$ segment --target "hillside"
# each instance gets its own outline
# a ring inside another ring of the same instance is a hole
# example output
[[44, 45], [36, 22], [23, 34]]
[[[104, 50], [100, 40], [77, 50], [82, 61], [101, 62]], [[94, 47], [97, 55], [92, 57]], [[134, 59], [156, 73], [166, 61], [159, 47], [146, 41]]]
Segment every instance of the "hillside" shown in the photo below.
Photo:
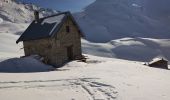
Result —
[[[76, 15], [79, 23], [85, 32], [86, 38], [89, 40], [82, 39], [82, 46], [83, 54], [88, 58], [86, 63], [78, 61], [73, 61], [66, 64], [61, 68], [55, 69], [41, 62], [41, 57], [35, 55], [29, 57], [21, 58], [19, 57], [24, 55], [22, 43], [16, 44], [16, 41], [22, 33], [28, 26], [33, 19], [33, 11], [36, 9], [44, 9], [31, 4], [18, 3], [13, 0], [7, 0], [10, 2], [5, 2], [2, 0], [0, 2], [0, 75], [0, 100], [169, 100], [170, 98], [170, 80], [169, 82], [170, 71], [165, 69], [153, 68], [143, 65], [143, 62], [148, 61], [157, 56], [162, 56], [170, 60], [170, 39], [166, 39], [169, 35], [165, 37], [168, 33], [162, 34], [154, 33], [155, 37], [160, 35], [159, 39], [155, 39], [153, 34], [149, 32], [160, 30], [160, 26], [164, 27], [168, 23], [163, 23], [166, 18], [162, 17], [158, 17], [162, 19], [151, 20], [154, 16], [145, 11], [141, 6], [144, 2], [140, 2], [141, 5], [135, 4], [142, 0], [132, 0], [137, 2], [130, 7], [129, 6], [133, 3], [128, 0], [107, 0], [109, 2], [104, 2], [105, 0], [98, 0], [93, 4], [87, 7], [83, 12]], [[47, 16], [56, 12], [57, 11], [49, 10], [41, 13], [41, 16]], [[141, 34], [131, 34], [134, 30], [137, 32], [141, 32]], [[112, 6], [115, 13], [111, 13], [110, 8]], [[162, 30], [167, 32], [168, 29]], [[143, 38], [145, 35], [148, 38]], [[142, 10], [143, 14], [139, 12]], [[104, 16], [100, 15], [104, 13]], [[143, 37], [137, 37], [142, 35]], [[103, 26], [104, 24], [108, 27]]]
[[23, 48], [22, 44], [17, 45], [16, 42], [16, 41], [19, 37], [25, 30], [34, 18], [34, 10], [39, 10], [40, 12], [40, 17], [48, 16], [53, 14], [57, 13], [57, 11], [49, 9], [45, 9], [32, 4], [26, 4], [19, 2], [18, 2], [15, 0], [0, 0], [0, 43], [0, 58], [4, 58], [5, 57], [9, 58], [19, 56], [23, 56]]
[[116, 39], [106, 43], [96, 43], [90, 42], [86, 40], [82, 40], [83, 51], [84, 53], [93, 55], [97, 56], [113, 58], [126, 59], [126, 60], [139, 61], [145, 62], [149, 61], [155, 57], [162, 57], [167, 59], [170, 60], [170, 51], [169, 53], [170, 47], [170, 40], [168, 39], [161, 39], [143, 38], [123, 38], [119, 39]]
[[169, 1], [161, 1], [157, 0], [156, 2], [152, 0], [107, 0], [107, 2], [104, 0], [96, 0], [96, 1], [87, 7], [86, 6], [85, 10], [79, 13], [75, 14], [75, 16], [77, 19], [83, 30], [86, 34], [86, 38], [90, 41], [95, 42], [108, 42], [114, 39], [117, 39], [127, 37], [138, 37], [149, 38], [166, 39], [170, 38], [170, 21], [169, 17], [170, 13], [168, 6], [169, 7], [166, 3], [168, 4]]
[[[153, 37], [148, 36], [148, 33], [142, 33], [141, 35], [148, 38], [141, 38], [130, 32], [135, 30], [135, 27], [139, 27], [138, 24], [142, 25], [147, 28], [147, 32], [148, 31], [152, 31], [152, 29], [148, 29], [149, 24], [143, 23], [133, 19], [132, 20], [126, 19], [127, 15], [131, 14], [134, 18], [138, 18], [144, 20], [142, 16], [147, 15], [146, 11], [141, 9], [139, 5], [143, 5], [143, 3], [136, 0], [133, 6], [129, 6], [132, 2], [120, 0], [116, 0], [112, 1], [108, 0], [108, 2], [103, 3], [102, 0], [98, 0], [90, 5], [79, 15], [76, 19], [85, 33], [86, 39], [90, 41], [88, 41], [82, 40], [83, 53], [99, 56], [106, 57], [125, 59], [129, 60], [142, 61], [144, 62], [149, 61], [153, 58], [159, 56], [164, 57], [170, 60], [170, 55], [169, 51], [170, 47], [169, 45], [170, 43], [169, 39], [166, 39], [168, 36], [163, 39], [155, 39], [153, 35]], [[22, 43], [18, 45], [15, 43], [17, 39], [28, 26], [31, 20], [33, 20], [33, 11], [36, 9], [44, 9], [31, 4], [25, 4], [16, 2], [12, 0], [8, 3], [1, 0], [0, 2], [4, 4], [0, 11], [0, 15], [5, 16], [4, 18], [1, 16], [0, 23], [0, 35], [1, 39], [0, 40], [1, 44], [0, 53], [0, 57], [13, 57], [20, 56], [24, 55], [22, 47], [23, 49]], [[40, 14], [46, 16], [49, 16], [45, 14], [52, 14], [56, 12], [52, 10], [43, 10]], [[105, 21], [106, 26], [111, 26], [110, 31], [103, 32], [103, 25]], [[115, 30], [121, 31], [125, 31], [125, 34], [118, 34], [116, 33], [112, 34], [112, 31], [117, 31]], [[132, 24], [125, 27], [123, 23], [129, 23], [137, 21], [137, 24]], [[18, 11], [21, 7], [25, 13], [21, 14], [22, 11]], [[100, 42], [107, 42], [105, 43], [95, 43], [91, 42], [91, 41]], [[115, 29], [115, 25], [120, 25], [120, 27]], [[94, 12], [100, 8], [101, 12]], [[140, 30], [144, 32], [145, 30], [140, 27]], [[4, 12], [10, 12], [6, 15]], [[164, 35], [164, 34], [155, 35], [155, 36]], [[109, 10], [112, 8], [113, 11]], [[148, 17], [150, 21], [151, 18]], [[93, 26], [92, 28], [88, 26]], [[139, 3], [137, 7], [137, 3]], [[152, 36], [153, 34], [149, 34]], [[127, 20], [122, 19], [124, 18]]]
[[1, 24], [3, 20], [6, 21], [17, 23], [30, 23], [34, 18], [33, 12], [34, 10], [38, 10], [41, 11], [40, 14], [41, 17], [51, 15], [57, 13], [57, 11], [49, 9], [45, 9], [32, 4], [26, 4], [19, 2], [18, 2], [15, 0], [0, 0], [0, 22]]

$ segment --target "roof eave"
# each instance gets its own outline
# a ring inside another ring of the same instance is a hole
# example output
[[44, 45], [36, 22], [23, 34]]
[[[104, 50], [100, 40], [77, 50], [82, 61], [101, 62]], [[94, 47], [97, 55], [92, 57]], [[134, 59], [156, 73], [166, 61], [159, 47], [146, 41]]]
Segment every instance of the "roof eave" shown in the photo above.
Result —
[[33, 39], [25, 40], [21, 40], [17, 42], [17, 44], [22, 41], [25, 42], [26, 41], [30, 41], [43, 39], [50, 38], [52, 36], [46, 36], [48, 37], [44, 37]]

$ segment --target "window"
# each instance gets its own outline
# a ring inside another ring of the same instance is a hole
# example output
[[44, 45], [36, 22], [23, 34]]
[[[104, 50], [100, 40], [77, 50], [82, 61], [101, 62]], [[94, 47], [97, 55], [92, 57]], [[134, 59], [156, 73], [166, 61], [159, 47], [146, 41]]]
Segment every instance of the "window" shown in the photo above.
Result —
[[66, 32], [69, 33], [70, 31], [70, 27], [68, 26], [66, 26]]
[[79, 31], [78, 29], [78, 33], [81, 33], [80, 29]]

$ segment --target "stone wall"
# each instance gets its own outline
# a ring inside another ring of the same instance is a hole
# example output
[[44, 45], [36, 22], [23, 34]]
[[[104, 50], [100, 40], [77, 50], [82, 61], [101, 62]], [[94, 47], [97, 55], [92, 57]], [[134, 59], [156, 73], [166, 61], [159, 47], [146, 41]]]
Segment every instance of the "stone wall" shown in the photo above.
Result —
[[[73, 58], [80, 57], [82, 55], [81, 46], [81, 36], [78, 29], [74, 23], [72, 22], [71, 18], [68, 18], [68, 19], [61, 28], [58, 33], [57, 32], [53, 38], [48, 38], [36, 40], [26, 41], [23, 42], [24, 44], [25, 55], [28, 56], [28, 55], [37, 54], [43, 56], [47, 60], [49, 64], [56, 66], [62, 65], [64, 63], [68, 61], [67, 52], [67, 47], [69, 46], [73, 46]], [[66, 31], [66, 26], [68, 26], [70, 27], [70, 31], [68, 34]]]

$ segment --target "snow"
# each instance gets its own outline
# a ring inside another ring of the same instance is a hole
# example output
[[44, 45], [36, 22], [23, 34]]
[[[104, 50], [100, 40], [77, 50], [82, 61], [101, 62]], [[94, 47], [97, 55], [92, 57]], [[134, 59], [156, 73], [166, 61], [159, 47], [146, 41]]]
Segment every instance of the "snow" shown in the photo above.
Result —
[[[123, 9], [126, 8], [128, 3], [129, 6], [134, 3], [142, 6], [142, 2], [140, 4], [138, 0], [132, 2], [120, 0], [114, 0], [116, 1], [109, 0], [103, 4], [103, 0], [98, 0], [89, 6], [80, 14], [82, 16], [78, 16], [78, 22], [79, 22], [79, 18], [85, 18], [81, 20], [89, 25], [85, 26], [80, 22], [81, 28], [86, 29], [85, 33], [86, 39], [96, 41], [100, 43], [91, 42], [91, 41], [82, 40], [83, 52], [84, 53], [103, 57], [107, 57], [123, 59], [129, 60], [142, 61], [144, 62], [149, 61], [153, 58], [159, 56], [163, 56], [169, 60], [170, 60], [170, 55], [169, 51], [170, 47], [170, 40], [168, 39], [155, 39], [154, 37], [148, 38], [137, 37], [136, 34], [141, 34], [144, 36], [142, 33], [132, 31], [132, 33], [133, 37], [129, 36], [128, 38], [129, 32], [124, 29], [121, 28], [125, 28], [128, 26], [132, 27], [132, 30], [136, 28], [132, 25], [126, 25], [126, 27], [122, 26], [125, 23], [119, 23], [119, 21], [124, 22], [128, 22], [127, 20], [131, 17], [128, 17], [131, 12], [131, 8], [127, 8], [127, 10]], [[0, 46], [1, 46], [0, 51], [1, 57], [5, 58], [22, 56], [24, 55], [22, 43], [18, 45], [15, 44], [15, 43], [17, 39], [28, 26], [30, 24], [27, 24], [19, 22], [14, 23], [4, 20], [0, 25], [0, 36], [2, 37]], [[16, 6], [16, 8], [24, 9], [25, 8], [19, 6], [23, 5], [33, 13], [33, 9], [32, 8], [36, 9], [35, 5], [24, 4], [20, 4], [13, 2]], [[9, 2], [8, 6], [4, 6], [1, 12], [6, 11], [11, 13], [11, 15], [13, 11], [11, 11], [9, 7], [15, 7], [9, 4], [12, 4], [10, 3]], [[44, 21], [46, 23], [52, 23], [57, 21], [54, 21], [55, 17], [51, 17], [53, 18], [49, 18]], [[122, 33], [126, 36], [122, 36], [123, 35], [109, 30], [112, 29], [113, 31], [117, 30], [122, 31], [126, 31]], [[135, 13], [133, 17], [138, 18], [143, 15], [141, 15], [135, 12], [131, 13]], [[104, 23], [107, 22], [105, 26], [100, 25], [98, 22]], [[119, 25], [121, 26], [115, 29], [114, 24]], [[101, 9], [100, 13], [95, 11], [99, 9]], [[156, 36], [156, 34], [146, 33], [152, 35], [152, 36]], [[114, 8], [115, 11], [110, 11], [111, 8]], [[122, 38], [114, 39], [120, 36], [121, 35]], [[112, 5], [119, 6], [116, 8], [112, 6]], [[108, 26], [112, 26], [108, 31]], [[93, 26], [93, 28], [89, 28], [89, 26]], [[14, 18], [18, 18], [19, 17], [13, 16]], [[149, 30], [156, 30], [154, 29], [146, 29]], [[161, 25], [158, 23], [156, 23], [156, 25]], [[133, 19], [134, 22], [137, 19]], [[89, 30], [93, 32], [87, 32]], [[105, 43], [102, 43], [104, 39]], [[112, 20], [109, 20], [110, 17]], [[140, 24], [143, 22], [139, 22]], [[106, 7], [104, 6], [109, 5]], [[148, 28], [147, 24], [146, 27]], [[139, 28], [142, 30], [144, 29]], [[18, 10], [17, 13], [19, 13]], [[100, 7], [97, 6], [102, 6]], [[24, 15], [27, 16], [29, 15]], [[62, 14], [61, 17], [62, 19]], [[26, 19], [28, 18], [23, 18]], [[116, 18], [121, 18], [119, 19]], [[56, 20], [59, 21], [61, 20]], [[157, 35], [158, 36], [161, 34]]]
[[3, 57], [3, 58], [8, 57], [6, 58], [11, 57], [16, 57], [24, 55], [23, 54], [23, 50], [19, 49], [22, 48], [22, 44], [17, 45], [16, 42], [15, 42], [18, 37], [18, 36], [6, 33], [0, 33], [0, 38], [1, 36], [0, 43], [0, 58]]
[[57, 12], [57, 11], [52, 10], [48, 9], [44, 9], [32, 4], [28, 4], [20, 3], [15, 0], [7, 0], [10, 2], [6, 3], [8, 2], [4, 2], [4, 0], [0, 0], [0, 18], [1, 18], [6, 21], [17, 23], [30, 23], [34, 18], [34, 10], [39, 10], [40, 12], [40, 17], [43, 17], [48, 16], [54, 14], [58, 13]]
[[0, 18], [0, 24], [4, 21], [2, 20], [4, 19]]
[[[124, 59], [128, 60], [148, 62], [149, 61], [155, 57], [160, 56], [162, 56], [170, 60], [170, 55], [169, 51], [170, 47], [170, 40], [168, 39], [161, 39], [143, 38], [121, 38], [123, 39], [118, 39], [105, 43], [96, 43], [90, 42], [86, 40], [82, 40], [83, 53], [89, 54], [97, 56], [115, 58]], [[21, 24], [7, 23], [5, 24], [1, 24], [0, 33], [0, 38], [1, 36], [0, 43], [0, 57], [4, 58], [24, 56], [23, 46], [21, 42], [18, 46], [18, 44], [16, 44], [16, 40], [19, 38], [19, 34], [21, 34], [28, 25], [29, 24]]]
[[116, 39], [111, 41], [107, 43], [96, 43], [90, 42], [86, 40], [82, 40], [83, 53], [89, 54], [97, 56], [106, 57], [116, 58], [129, 60], [136, 61], [148, 62], [154, 58], [160, 56], [164, 57], [169, 60], [170, 60], [169, 55], [170, 57], [169, 50], [170, 48], [169, 43], [170, 45], [169, 39], [161, 39], [143, 38], [124, 38], [120, 39]]
[[0, 73], [0, 79], [1, 77], [0, 85], [1, 89], [0, 90], [0, 100], [12, 100], [14, 99], [21, 100], [39, 99], [44, 100], [49, 99], [72, 100], [70, 99], [79, 100], [92, 100], [96, 99], [103, 100], [144, 100], [169, 100], [170, 96], [169, 94], [170, 90], [169, 81], [169, 77], [170, 73], [169, 70], [160, 69], [147, 67], [137, 62], [132, 62], [124, 60], [106, 58], [102, 57], [98, 57], [89, 55], [85, 55], [89, 58], [86, 63], [74, 61], [67, 64], [62, 68], [58, 69], [57, 71], [36, 73]]
[[1, 29], [0, 27], [0, 33], [4, 33], [11, 34], [21, 35], [24, 30], [25, 32], [25, 30], [28, 26], [30, 24], [26, 23], [20, 23], [20, 24], [8, 22], [9, 21], [4, 21], [4, 22], [0, 24]]
[[0, 71], [1, 73], [6, 72], [14, 73], [19, 72], [21, 73], [22, 71], [22, 73], [27, 72], [38, 72], [49, 71], [53, 69], [53, 67], [48, 65], [46, 65], [41, 62], [33, 57], [26, 57], [24, 58], [13, 58], [5, 60], [0, 62]]
[[61, 15], [47, 18], [44, 20], [43, 21], [41, 24], [43, 25], [45, 23], [51, 24], [54, 23], [59, 24], [62, 20], [65, 15], [63, 14]]
[[24, 53], [22, 47], [23, 49], [22, 43], [17, 45], [16, 42], [16, 41], [19, 37], [20, 33], [21, 35], [22, 33], [28, 26], [28, 24], [23, 24], [25, 23], [21, 24], [13, 23], [5, 21], [4, 22], [0, 24], [0, 28], [1, 26], [0, 31], [0, 58], [7, 58], [16, 57], [23, 56]]
[[[142, 0], [136, 0], [132, 2], [128, 0], [107, 0], [107, 3], [103, 0], [97, 0], [96, 2], [85, 9], [80, 15], [78, 20], [86, 34], [88, 40], [82, 39], [82, 47], [83, 53], [88, 58], [86, 63], [78, 61], [73, 61], [66, 64], [61, 68], [51, 71], [52, 67], [44, 64], [33, 56], [24, 58], [18, 58], [24, 55], [23, 47], [22, 43], [18, 45], [15, 43], [19, 36], [29, 25], [25, 23], [34, 17], [28, 14], [32, 13], [33, 9], [32, 8], [36, 9], [35, 5], [21, 4], [12, 2], [4, 5], [0, 11], [0, 17], [4, 19], [0, 26], [0, 96], [0, 100], [29, 100], [34, 99], [39, 100], [52, 100], [56, 99], [63, 100], [170, 100], [170, 80], [169, 82], [170, 71], [165, 69], [153, 68], [143, 65], [141, 61], [150, 61], [153, 57], [162, 56], [170, 60], [170, 40], [165, 37], [162, 39], [154, 39], [153, 35], [159, 36], [157, 29], [165, 29], [160, 33], [163, 33], [169, 25], [165, 27], [162, 21], [141, 15], [143, 12], [140, 13], [136, 10], [130, 10], [133, 3], [137, 4], [143, 7], [142, 3], [137, 2]], [[18, 12], [21, 14], [26, 12], [22, 18], [17, 14], [13, 14]], [[53, 23], [52, 19], [44, 21], [46, 23]], [[147, 38], [139, 37], [137, 35], [146, 35]], [[155, 30], [155, 32], [145, 32], [149, 30]], [[146, 34], [151, 35], [150, 39]], [[104, 12], [104, 17], [100, 14]], [[87, 41], [89, 40], [94, 40], [95, 42]], [[106, 22], [106, 26], [102, 24]], [[14, 4], [12, 6], [8, 4]], [[20, 11], [16, 11], [17, 8]], [[139, 25], [141, 29], [138, 29]], [[135, 30], [128, 30], [133, 29]]]
[[[170, 38], [169, 32], [170, 30], [169, 25], [170, 27], [170, 22], [169, 17], [170, 13], [168, 4], [170, 4], [168, 0], [161, 1], [157, 0], [156, 1], [152, 0], [149, 1], [145, 0], [107, 0], [107, 2], [104, 0], [96, 0], [95, 2], [85, 8], [85, 10], [79, 13], [74, 14], [74, 16], [82, 29], [84, 32], [87, 39], [88, 40], [92, 42], [103, 43], [109, 42], [110, 41], [114, 39], [118, 39], [126, 37], [130, 37], [134, 38], [138, 37], [147, 38], [168, 39]], [[140, 8], [138, 7], [133, 7], [136, 6], [141, 6]], [[156, 4], [154, 3], [152, 2], [156, 2]], [[165, 7], [162, 6], [165, 5]]]
[[156, 62], [162, 60], [169, 61], [162, 57], [155, 57], [157, 58], [153, 58], [151, 62], [148, 63], [151, 64]]
[[[107, 57], [131, 60], [147, 62], [154, 58], [154, 57], [161, 56], [162, 56], [170, 60], [170, 55], [169, 51], [170, 47], [170, 40], [168, 39], [163, 39], [143, 38], [131, 38], [125, 37], [127, 38], [116, 39], [106, 43], [94, 43], [89, 41], [83, 40], [82, 41], [83, 53], [94, 55], [96, 56]], [[22, 43], [21, 42], [18, 46], [16, 43], [17, 38], [18, 39], [20, 34], [28, 27], [28, 24], [20, 24], [8, 22], [7, 23], [6, 21], [1, 24], [0, 25], [0, 38], [1, 36], [0, 43], [0, 57], [3, 58], [7, 58], [23, 56], [24, 54]]]

